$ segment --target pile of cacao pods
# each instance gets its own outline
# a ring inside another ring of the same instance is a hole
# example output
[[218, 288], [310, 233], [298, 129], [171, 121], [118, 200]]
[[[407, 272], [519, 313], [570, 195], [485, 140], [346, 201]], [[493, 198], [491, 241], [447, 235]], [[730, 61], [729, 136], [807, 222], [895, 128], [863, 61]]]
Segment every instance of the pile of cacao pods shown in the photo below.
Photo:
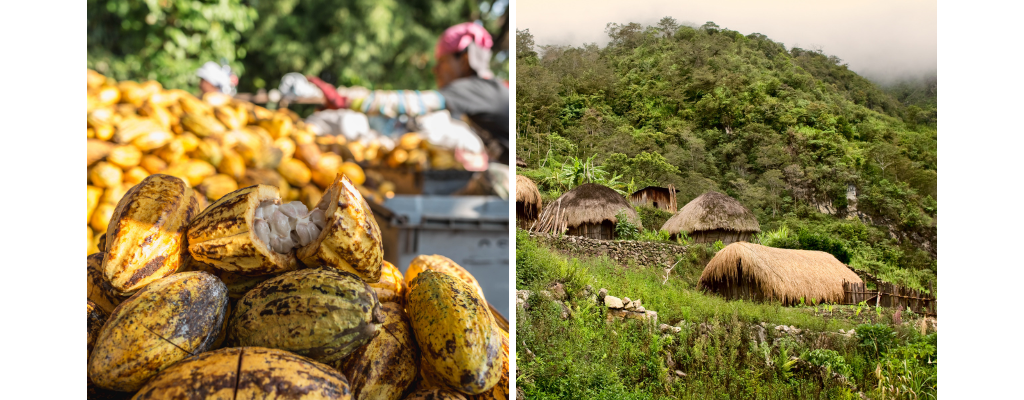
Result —
[[218, 93], [207, 93], [200, 99], [182, 90], [166, 90], [157, 82], [115, 81], [88, 69], [87, 165], [88, 169], [87, 207], [88, 254], [97, 252], [98, 237], [105, 232], [115, 206], [128, 189], [152, 174], [164, 174], [179, 177], [197, 192], [200, 205], [204, 206], [241, 187], [263, 184], [279, 187], [285, 201], [299, 201], [311, 209], [338, 173], [346, 175], [366, 198], [380, 203], [395, 192], [395, 185], [376, 171], [364, 172], [362, 166], [413, 167], [421, 169], [442, 169], [461, 168], [450, 151], [432, 146], [415, 133], [407, 133], [394, 143], [368, 142], [346, 142], [344, 137], [313, 135], [295, 112], [285, 109], [274, 111]]
[[381, 233], [363, 196], [347, 176], [337, 174], [312, 208], [285, 198], [276, 186], [257, 184], [226, 193], [202, 208], [197, 191], [182, 178], [166, 174], [150, 174], [128, 190], [115, 206], [95, 253], [88, 255], [88, 393], [90, 398], [180, 399], [286, 398], [300, 399], [508, 399], [508, 321], [489, 305], [478, 282], [466, 270], [443, 256], [418, 256], [404, 273], [383, 259]]

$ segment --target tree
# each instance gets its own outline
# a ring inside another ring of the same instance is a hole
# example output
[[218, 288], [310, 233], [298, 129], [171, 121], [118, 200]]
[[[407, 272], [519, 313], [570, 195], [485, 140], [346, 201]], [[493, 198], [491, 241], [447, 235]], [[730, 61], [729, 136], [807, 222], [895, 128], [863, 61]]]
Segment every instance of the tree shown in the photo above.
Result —
[[195, 71], [206, 61], [226, 62], [239, 74], [246, 72], [246, 67], [241, 61], [247, 54], [242, 42], [245, 35], [252, 31], [257, 15], [256, 10], [241, 0], [210, 0], [196, 1], [188, 0], [140, 1], [118, 0], [89, 0], [87, 4], [87, 66], [103, 74], [118, 80], [156, 80], [165, 87], [194, 90], [199, 86]]
[[898, 162], [900, 155], [900, 149], [896, 146], [883, 142], [875, 144], [869, 151], [870, 160], [881, 170], [881, 177], [886, 179], [886, 169]]
[[665, 16], [658, 22], [657, 26], [662, 33], [667, 37], [671, 38], [674, 33], [678, 30], [680, 26], [676, 20], [669, 16]]
[[538, 55], [534, 48], [535, 48], [534, 38], [528, 29], [516, 30], [516, 61], [525, 65], [535, 65], [538, 61]]
[[783, 191], [785, 188], [784, 176], [782, 172], [776, 169], [775, 169], [764, 172], [759, 179], [759, 184], [766, 189], [768, 195], [767, 198], [768, 203], [771, 205], [773, 218], [777, 214]]

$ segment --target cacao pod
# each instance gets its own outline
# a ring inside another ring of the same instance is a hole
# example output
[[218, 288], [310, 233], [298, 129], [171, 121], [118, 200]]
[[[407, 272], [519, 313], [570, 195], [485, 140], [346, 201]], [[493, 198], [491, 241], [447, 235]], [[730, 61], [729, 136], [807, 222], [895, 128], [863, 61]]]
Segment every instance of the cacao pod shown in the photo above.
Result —
[[278, 173], [274, 170], [270, 169], [247, 169], [242, 177], [239, 181], [240, 186], [265, 185], [273, 186], [283, 191], [289, 188], [287, 181]]
[[369, 284], [375, 291], [378, 299], [381, 303], [394, 302], [404, 306], [405, 302], [405, 296], [408, 288], [405, 280], [400, 270], [388, 261], [382, 261], [381, 274], [380, 280], [376, 283]]
[[107, 156], [107, 162], [108, 162], [124, 170], [139, 165], [143, 153], [136, 147], [129, 145], [122, 145], [120, 146], [115, 146]]
[[299, 199], [308, 209], [316, 208], [316, 206], [319, 202], [322, 196], [321, 190], [315, 185], [311, 184], [307, 184], [301, 188], [300, 192]]
[[361, 347], [337, 365], [336, 369], [343, 373], [349, 380], [354, 399], [367, 400], [379, 399], [398, 400], [418, 375], [419, 352], [403, 307], [396, 303], [382, 303], [385, 320], [380, 328], [384, 333], [376, 335], [367, 345]]
[[[439, 255], [421, 255], [414, 258], [406, 272], [405, 278], [407, 283], [415, 279], [416, 275], [425, 270], [430, 270], [447, 274], [461, 279], [475, 289], [477, 293], [481, 298], [486, 300], [483, 290], [478, 281], [466, 270], [449, 258]], [[488, 302], [488, 307], [500, 328], [507, 332], [509, 325], [508, 320]]]
[[104, 278], [101, 270], [104, 253], [100, 252], [87, 255], [87, 294], [88, 300], [92, 302], [101, 310], [108, 315], [122, 302], [128, 297], [126, 296], [120, 296], [117, 292]]
[[99, 336], [99, 332], [106, 320], [107, 315], [103, 310], [99, 308], [91, 301], [87, 301], [87, 332], [88, 330], [87, 354], [91, 354], [95, 339]]
[[160, 158], [154, 155], [144, 155], [140, 162], [140, 166], [148, 172], [152, 174], [162, 173], [167, 167], [167, 163]]
[[295, 149], [294, 158], [298, 159], [308, 166], [317, 166], [322, 154], [319, 148], [314, 144], [309, 143], [305, 144], [297, 144]]
[[208, 114], [192, 113], [186, 113], [181, 119], [181, 123], [184, 129], [191, 132], [200, 137], [205, 138], [205, 137], [222, 135], [227, 131], [224, 126], [214, 117]]
[[180, 178], [187, 182], [191, 186], [197, 186], [206, 178], [216, 174], [216, 169], [208, 162], [200, 160], [189, 160], [178, 164], [173, 164], [164, 171], [164, 174]]
[[273, 146], [281, 151], [282, 155], [282, 162], [285, 160], [292, 159], [295, 154], [297, 146], [293, 140], [289, 138], [279, 138], [274, 141]]
[[222, 158], [218, 168], [218, 172], [230, 176], [237, 181], [242, 180], [246, 172], [245, 160], [239, 155], [233, 151], [228, 150], [223, 152]]
[[236, 130], [241, 128], [246, 125], [247, 119], [244, 114], [240, 114], [234, 109], [225, 105], [225, 106], [214, 107], [214, 116], [229, 130]]
[[217, 174], [204, 179], [200, 185], [196, 187], [196, 190], [204, 195], [211, 200], [216, 201], [225, 195], [238, 189], [237, 182], [228, 175], [221, 174]]
[[[467, 396], [467, 400], [507, 400], [509, 397], [510, 384], [509, 377], [509, 338], [506, 327], [506, 331], [501, 332], [501, 348], [499, 355], [501, 359], [500, 368], [500, 380], [491, 389], [483, 393], [475, 395]], [[500, 329], [496, 325], [495, 330]]]
[[301, 187], [309, 183], [311, 178], [311, 172], [305, 164], [296, 159], [293, 158], [282, 161], [278, 167], [277, 171], [292, 185], [299, 187]]
[[312, 169], [312, 180], [320, 187], [325, 189], [330, 186], [338, 175], [342, 162], [342, 158], [336, 154], [330, 153], [326, 153], [321, 156], [314, 167]]
[[127, 144], [131, 143], [138, 137], [156, 132], [166, 132], [157, 121], [151, 118], [144, 117], [130, 116], [116, 124], [116, 131], [113, 137], [113, 141], [119, 144]]
[[172, 133], [165, 130], [155, 130], [157, 131], [152, 131], [139, 135], [132, 140], [132, 145], [140, 149], [140, 150], [148, 152], [159, 148], [169, 143], [174, 139], [174, 135]]
[[343, 175], [348, 176], [355, 186], [362, 185], [365, 181], [365, 175], [362, 169], [359, 165], [352, 162], [345, 162], [340, 165], [339, 170]]
[[101, 140], [87, 140], [87, 167], [107, 157], [114, 145], [108, 142]]
[[107, 162], [97, 162], [89, 171], [89, 179], [93, 185], [102, 188], [106, 188], [112, 186], [121, 184], [122, 180], [122, 173], [121, 169]]
[[272, 201], [280, 198], [279, 191], [276, 187], [265, 185], [256, 185], [243, 188], [227, 194], [216, 201], [197, 216], [189, 227], [187, 235], [190, 254], [198, 261], [209, 264], [220, 270], [249, 275], [256, 275], [285, 272], [296, 269], [297, 263], [294, 253], [277, 253], [256, 236], [254, 226], [255, 212], [261, 203], [268, 200]]
[[123, 180], [124, 186], [130, 187], [138, 184], [142, 182], [142, 181], [151, 174], [147, 170], [141, 167], [136, 166], [129, 169], [125, 172], [123, 176]]
[[373, 290], [354, 274], [328, 269], [306, 269], [286, 273], [260, 283], [240, 300], [230, 325], [229, 340], [242, 346], [258, 346], [282, 349], [326, 363], [339, 361], [373, 338], [384, 318], [380, 305]]
[[100, 198], [103, 192], [103, 190], [97, 187], [91, 185], [87, 185], [87, 225], [91, 220], [93, 214], [100, 202]]
[[312, 242], [298, 249], [297, 256], [304, 264], [312, 266], [323, 266], [353, 273], [368, 283], [377, 283], [380, 278], [383, 255], [383, 247], [380, 230], [367, 203], [347, 178], [339, 174], [318, 203], [317, 208], [324, 211], [326, 218], [326, 224], [318, 237]]
[[101, 203], [94, 211], [91, 217], [89, 224], [96, 232], [106, 232], [110, 221], [116, 207], [114, 204], [106, 203]]
[[207, 272], [218, 277], [226, 286], [228, 290], [228, 296], [231, 301], [236, 301], [240, 299], [247, 293], [261, 283], [275, 276], [276, 275], [262, 275], [252, 276], [219, 270], [211, 265], [196, 260], [192, 257], [189, 257], [189, 261], [186, 267], [190, 270]]
[[423, 358], [421, 366], [424, 370], [424, 376], [430, 378], [429, 373], [434, 373], [439, 383], [467, 394], [481, 394], [492, 388], [501, 378], [500, 358], [501, 334], [494, 327], [493, 319], [485, 301], [476, 294], [476, 290], [458, 278], [448, 275], [427, 270], [422, 272], [411, 282], [407, 302], [407, 308], [413, 330]]
[[442, 388], [432, 387], [422, 388], [415, 391], [404, 397], [404, 400], [467, 400], [465, 396], [458, 392]]
[[351, 391], [346, 377], [330, 367], [307, 358], [279, 350], [255, 347], [235, 347], [206, 352], [187, 359], [159, 373], [136, 393], [135, 400], [158, 399], [242, 399], [351, 400]]
[[127, 192], [132, 186], [123, 183], [112, 186], [105, 188], [100, 198], [100, 204], [111, 204], [115, 205], [124, 197]]
[[227, 299], [226, 287], [215, 276], [202, 272], [185, 272], [160, 279], [145, 287], [117, 307], [110, 316], [96, 340], [88, 365], [89, 379], [101, 388], [123, 391], [136, 391], [148, 380], [161, 371], [183, 359], [209, 350], [222, 327]]
[[179, 179], [168, 175], [156, 174], [148, 177], [141, 183], [131, 188], [118, 203], [112, 214], [106, 234], [107, 245], [102, 270], [106, 279], [121, 294], [132, 293], [153, 281], [174, 273], [180, 265], [181, 255], [186, 250], [184, 233], [190, 221], [199, 212], [197, 200], [192, 189]]

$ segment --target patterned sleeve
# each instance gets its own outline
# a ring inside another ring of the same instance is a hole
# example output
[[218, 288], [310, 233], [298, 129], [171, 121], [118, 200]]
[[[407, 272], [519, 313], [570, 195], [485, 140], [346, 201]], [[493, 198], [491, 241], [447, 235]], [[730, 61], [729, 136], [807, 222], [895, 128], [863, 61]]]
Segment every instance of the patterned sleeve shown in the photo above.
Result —
[[432, 90], [399, 90], [395, 91], [381, 90], [369, 90], [361, 88], [338, 89], [348, 100], [347, 108], [362, 112], [368, 115], [382, 115], [394, 118], [400, 115], [417, 116], [445, 109], [445, 98], [440, 92]]

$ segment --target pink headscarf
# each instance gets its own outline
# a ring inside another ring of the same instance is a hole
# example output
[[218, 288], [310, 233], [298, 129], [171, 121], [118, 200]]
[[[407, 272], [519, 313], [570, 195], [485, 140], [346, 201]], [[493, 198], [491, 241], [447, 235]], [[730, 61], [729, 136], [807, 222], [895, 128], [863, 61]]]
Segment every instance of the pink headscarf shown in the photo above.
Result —
[[490, 49], [493, 45], [493, 40], [490, 34], [481, 26], [471, 22], [466, 22], [448, 28], [441, 36], [438, 41], [435, 51], [435, 56], [437, 60], [442, 56], [448, 54], [456, 53], [467, 48], [470, 43], [475, 43], [479, 48]]

